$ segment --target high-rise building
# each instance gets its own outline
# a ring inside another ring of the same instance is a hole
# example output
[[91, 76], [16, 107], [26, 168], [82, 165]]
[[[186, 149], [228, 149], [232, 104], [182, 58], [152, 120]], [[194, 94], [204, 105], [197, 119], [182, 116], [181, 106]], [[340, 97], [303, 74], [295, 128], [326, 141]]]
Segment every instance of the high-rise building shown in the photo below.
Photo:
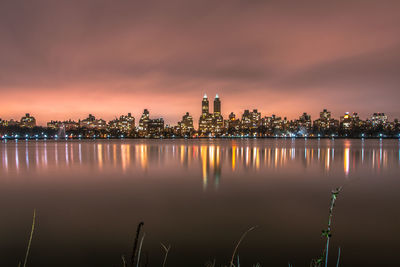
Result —
[[36, 119], [28, 113], [27, 112], [25, 116], [21, 118], [20, 125], [22, 127], [32, 128], [36, 126]]
[[346, 112], [345, 115], [340, 117], [339, 135], [346, 136], [350, 136], [348, 135], [355, 136], [360, 136], [365, 130], [366, 126], [365, 121], [362, 121], [359, 117], [358, 113], [355, 113], [351, 114], [348, 112]]
[[244, 129], [250, 129], [252, 124], [251, 121], [251, 115], [249, 111], [250, 110], [245, 110], [242, 116], [241, 123], [241, 128]]
[[107, 122], [105, 120], [101, 119], [96, 119], [98, 120], [95, 120], [93, 125], [95, 126], [92, 128], [99, 130], [106, 130], [107, 128]]
[[235, 135], [239, 134], [240, 126], [240, 120], [235, 118], [237, 117], [236, 116], [232, 111], [229, 115], [229, 117], [226, 121], [225, 119], [224, 127], [228, 134], [231, 135]]
[[119, 121], [119, 128], [122, 132], [127, 133], [129, 133], [133, 131], [135, 127], [135, 118], [130, 114], [132, 113], [128, 113], [128, 115], [124, 115], [120, 116]]
[[163, 134], [164, 126], [164, 122], [163, 118], [158, 118], [154, 119], [151, 119], [148, 126], [148, 133], [150, 137], [161, 137]]
[[219, 98], [218, 93], [216, 96], [214, 100], [214, 109], [212, 114], [210, 113], [209, 108], [209, 102], [206, 94], [205, 94], [202, 101], [202, 113], [199, 120], [199, 134], [202, 135], [207, 135], [211, 134], [218, 135], [222, 133], [223, 129], [223, 118], [221, 114], [221, 102]]
[[202, 101], [202, 115], [208, 115], [209, 113], [209, 102], [206, 94], [205, 94]]
[[353, 120], [352, 116], [348, 113], [350, 112], [346, 112], [345, 115], [340, 117], [340, 121], [341, 127], [347, 130], [352, 128], [352, 124]]
[[252, 126], [254, 129], [260, 126], [261, 122], [261, 113], [256, 109], [255, 108], [251, 114], [251, 118]]
[[94, 128], [95, 120], [96, 120], [95, 116], [94, 116], [91, 114], [89, 114], [88, 118], [84, 119], [80, 121], [80, 127], [85, 128]]
[[340, 117], [340, 126], [345, 130], [353, 130], [355, 126], [356, 127], [359, 127], [361, 122], [361, 121], [357, 113], [350, 114], [349, 112], [346, 112], [345, 115]]
[[206, 135], [210, 133], [211, 133], [212, 123], [213, 118], [211, 114], [209, 112], [209, 102], [206, 94], [205, 94], [202, 101], [202, 113], [199, 119], [199, 134], [202, 135]]
[[217, 93], [214, 100], [214, 115], [219, 114], [221, 114], [221, 102]]
[[257, 129], [260, 125], [261, 127], [261, 113], [256, 109], [254, 109], [251, 113], [249, 110], [245, 110], [242, 116], [241, 124], [241, 128], [244, 130], [252, 130]]
[[144, 111], [139, 121], [138, 132], [139, 136], [142, 137], [161, 137], [163, 133], [164, 127], [164, 122], [163, 118], [150, 119], [149, 115], [149, 111], [145, 108]]
[[107, 124], [105, 120], [101, 119], [96, 119], [95, 115], [89, 114], [88, 118], [84, 119], [79, 122], [80, 127], [83, 128], [101, 130], [106, 130], [107, 128]]
[[148, 131], [148, 126], [150, 121], [149, 112], [147, 109], [144, 109], [144, 111], [139, 121], [138, 130], [140, 136], [145, 135]]
[[223, 122], [224, 124], [223, 118], [221, 114], [221, 102], [217, 93], [216, 96], [214, 100], [214, 109], [212, 125], [211, 131], [214, 133], [219, 134], [221, 134], [223, 130]]
[[323, 109], [322, 113], [321, 111], [320, 114], [320, 119], [323, 120], [327, 121], [331, 119], [331, 112], [326, 109]]
[[193, 123], [193, 119], [191, 115], [189, 115], [189, 112], [185, 112], [187, 113], [182, 117], [182, 121], [178, 122], [179, 130], [180, 128], [180, 133], [183, 135], [190, 135], [193, 133], [194, 129]]
[[130, 114], [132, 113], [128, 113], [128, 115], [121, 115], [118, 120], [118, 118], [117, 118], [109, 122], [109, 126], [110, 130], [115, 131], [116, 131], [119, 133], [129, 134], [133, 134], [133, 132], [135, 128], [135, 118]]
[[63, 124], [64, 127], [66, 131], [75, 130], [77, 130], [79, 127], [79, 123], [74, 121], [70, 119], [68, 121], [64, 121]]
[[306, 135], [310, 133], [311, 131], [312, 126], [311, 117], [310, 115], [304, 112], [299, 118], [300, 119], [296, 121], [297, 127], [297, 132], [301, 134], [302, 135]]
[[55, 130], [59, 130], [63, 125], [62, 121], [55, 121], [51, 120], [50, 122], [47, 122], [47, 128]]
[[372, 126], [374, 127], [380, 125], [386, 124], [388, 120], [387, 114], [386, 116], [385, 113], [374, 113], [371, 117]]
[[337, 130], [339, 126], [339, 121], [332, 118], [331, 113], [331, 112], [324, 108], [322, 112], [320, 112], [320, 117], [316, 120], [313, 123], [313, 130], [316, 135], [323, 136], [329, 136], [337, 132]]
[[277, 116], [274, 114], [272, 114], [271, 117], [267, 117], [267, 116], [262, 119], [262, 125], [264, 129], [264, 134], [271, 136], [272, 135], [281, 134], [284, 129], [285, 128], [287, 123], [288, 123], [286, 118], [285, 117], [283, 121], [282, 118]]

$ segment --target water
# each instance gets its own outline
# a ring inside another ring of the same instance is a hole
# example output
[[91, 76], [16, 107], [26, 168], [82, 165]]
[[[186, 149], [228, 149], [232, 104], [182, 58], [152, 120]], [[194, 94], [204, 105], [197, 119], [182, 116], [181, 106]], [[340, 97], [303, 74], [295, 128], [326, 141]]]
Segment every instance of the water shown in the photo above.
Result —
[[28, 266], [122, 266], [121, 254], [129, 255], [138, 222], [143, 221], [146, 234], [143, 249], [148, 255], [148, 266], [161, 266], [163, 252], [159, 243], [172, 244], [166, 266], [203, 266], [208, 261], [216, 260], [216, 266], [228, 264], [234, 247], [243, 232], [252, 226], [259, 226], [248, 234], [239, 248], [241, 267], [260, 262], [264, 266], [287, 266], [288, 261], [296, 266], [308, 266], [311, 259], [319, 256], [324, 243], [320, 236], [321, 230], [326, 227], [331, 189], [345, 184], [335, 207], [330, 255], [333, 263], [336, 259], [338, 246], [342, 249], [341, 266], [398, 266], [400, 207], [400, 145], [398, 140], [357, 140], [250, 139], [246, 140], [136, 140], [0, 142], [0, 266], [16, 266], [24, 255], [30, 228], [33, 209], [37, 209], [37, 225]]

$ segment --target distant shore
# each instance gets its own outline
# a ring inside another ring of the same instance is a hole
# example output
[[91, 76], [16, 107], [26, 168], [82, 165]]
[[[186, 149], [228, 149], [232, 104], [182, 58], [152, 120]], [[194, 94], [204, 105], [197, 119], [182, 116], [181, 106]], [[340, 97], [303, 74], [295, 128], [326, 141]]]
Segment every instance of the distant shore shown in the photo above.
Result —
[[294, 139], [304, 140], [311, 139], [313, 140], [326, 139], [336, 140], [334, 139], [370, 140], [382, 140], [387, 139], [396, 140], [400, 140], [400, 137], [393, 136], [373, 137], [348, 137], [342, 136], [328, 137], [324, 136], [318, 137], [313, 136], [309, 137], [293, 137], [277, 136], [255, 137], [238, 137], [234, 136], [228, 137], [168, 137], [103, 137], [69, 137], [65, 138], [53, 137], [20, 137], [4, 136], [0, 138], [3, 141], [40, 141], [38, 140], [47, 141], [57, 141], [80, 140], [212, 140], [216, 139], [220, 140], [239, 139]]

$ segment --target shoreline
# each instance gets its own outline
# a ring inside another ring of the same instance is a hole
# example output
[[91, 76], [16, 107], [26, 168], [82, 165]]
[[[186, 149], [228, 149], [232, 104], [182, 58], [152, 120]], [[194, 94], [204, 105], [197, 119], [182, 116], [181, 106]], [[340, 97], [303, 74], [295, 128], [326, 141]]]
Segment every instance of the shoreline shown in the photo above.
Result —
[[359, 140], [400, 140], [400, 137], [344, 137], [339, 136], [335, 137], [287, 137], [279, 136], [273, 137], [268, 136], [266, 137], [196, 137], [192, 138], [178, 137], [159, 137], [161, 138], [153, 137], [97, 137], [90, 137], [92, 138], [80, 137], [57, 138], [51, 137], [52, 138], [36, 137], [23, 138], [13, 137], [0, 137], [1, 142], [2, 141], [52, 141], [85, 140], [235, 140], [240, 139], [244, 140], [257, 139], [288, 139], [309, 140], [307, 139], [316, 140], [327, 139], [334, 140], [338, 139]]

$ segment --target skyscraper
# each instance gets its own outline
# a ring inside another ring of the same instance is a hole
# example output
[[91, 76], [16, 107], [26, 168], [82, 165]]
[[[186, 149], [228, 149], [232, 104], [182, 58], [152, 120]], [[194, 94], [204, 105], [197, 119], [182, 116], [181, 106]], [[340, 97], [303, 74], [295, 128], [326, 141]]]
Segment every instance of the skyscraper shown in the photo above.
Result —
[[218, 135], [219, 133], [220, 135], [223, 130], [223, 118], [221, 114], [221, 102], [217, 93], [216, 96], [214, 100], [214, 105], [212, 125], [212, 132]]
[[221, 102], [217, 93], [216, 96], [214, 100], [214, 115], [219, 114], [221, 114]]
[[209, 102], [206, 94], [205, 94], [202, 101], [202, 115], [208, 115], [209, 113]]
[[211, 132], [211, 128], [212, 116], [209, 112], [209, 102], [206, 94], [205, 94], [202, 101], [202, 113], [199, 120], [199, 131], [200, 135], [206, 135], [210, 133]]
[[209, 102], [206, 94], [205, 94], [202, 101], [202, 113], [199, 120], [199, 135], [219, 134], [222, 132], [223, 128], [223, 118], [221, 114], [221, 103], [218, 94], [216, 96], [214, 100], [214, 110], [212, 114], [210, 114], [209, 107]]

